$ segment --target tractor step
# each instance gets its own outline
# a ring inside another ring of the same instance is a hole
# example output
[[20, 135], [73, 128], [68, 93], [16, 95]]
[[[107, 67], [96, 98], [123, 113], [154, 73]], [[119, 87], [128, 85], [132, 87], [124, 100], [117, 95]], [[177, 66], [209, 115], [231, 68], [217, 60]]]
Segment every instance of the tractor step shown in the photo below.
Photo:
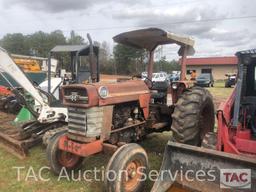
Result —
[[[166, 147], [160, 172], [159, 171], [160, 176], [155, 183], [151, 191], [152, 192], [156, 192], [160, 191], [162, 192], [169, 191], [173, 186], [177, 186], [177, 184], [188, 190], [193, 191], [202, 191], [213, 192], [224, 191], [225, 189], [220, 187], [229, 187], [233, 185], [231, 182], [229, 186], [222, 180], [225, 171], [231, 171], [227, 173], [229, 174], [238, 171], [250, 170], [251, 174], [251, 182], [250, 191], [256, 191], [256, 164], [255, 157], [235, 155], [214, 150], [184, 144], [176, 143], [169, 141]], [[203, 179], [201, 176], [199, 181], [195, 175], [199, 170], [201, 175], [206, 173], [206, 175]], [[242, 191], [245, 189], [232, 188], [238, 191]], [[187, 174], [189, 175], [189, 180], [184, 176]], [[177, 177], [174, 177], [176, 173]]]

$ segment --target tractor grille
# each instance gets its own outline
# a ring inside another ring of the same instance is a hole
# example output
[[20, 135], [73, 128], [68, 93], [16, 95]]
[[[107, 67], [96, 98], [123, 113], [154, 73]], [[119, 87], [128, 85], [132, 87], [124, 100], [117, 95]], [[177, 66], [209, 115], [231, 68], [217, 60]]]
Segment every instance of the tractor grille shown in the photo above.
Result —
[[65, 88], [64, 91], [64, 99], [67, 101], [65, 102], [74, 103], [88, 104], [88, 96], [86, 90], [87, 89], [78, 88], [74, 88], [70, 87], [72, 88]]
[[87, 116], [86, 115], [86, 110], [82, 108], [68, 108], [68, 130], [69, 132], [79, 134], [86, 135], [86, 128], [87, 130], [86, 120]]
[[101, 132], [103, 125], [103, 107], [94, 107], [86, 109], [82, 108], [77, 108], [69, 107], [68, 110], [68, 132], [89, 137], [93, 137], [98, 136], [102, 133]]

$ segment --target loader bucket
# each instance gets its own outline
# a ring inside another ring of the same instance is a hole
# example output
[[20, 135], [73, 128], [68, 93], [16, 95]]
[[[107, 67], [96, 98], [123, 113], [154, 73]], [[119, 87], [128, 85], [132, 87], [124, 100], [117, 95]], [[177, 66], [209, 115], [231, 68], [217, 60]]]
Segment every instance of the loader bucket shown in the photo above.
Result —
[[[202, 191], [211, 192], [224, 191], [231, 187], [237, 191], [256, 191], [256, 161], [255, 156], [251, 157], [236, 155], [189, 145], [177, 143], [169, 141], [166, 147], [162, 164], [158, 178], [154, 184], [151, 192], [170, 192], [174, 186], [178, 186], [189, 191]], [[244, 172], [248, 173], [248, 171], [251, 173], [251, 179], [249, 174], [246, 174], [247, 178], [243, 178], [243, 181], [239, 180], [241, 178], [236, 176]]]
[[[64, 122], [62, 122], [46, 123], [42, 124], [37, 121], [22, 121], [22, 119], [21, 118], [19, 122], [14, 122], [15, 116], [12, 114], [5, 113], [0, 111], [0, 147], [5, 149], [6, 151], [11, 153], [17, 157], [21, 159], [23, 159], [27, 157], [29, 152], [29, 149], [41, 143], [42, 142], [42, 138], [45, 132], [49, 130], [57, 128], [62, 126]], [[30, 118], [29, 117], [29, 115], [27, 116], [26, 115], [28, 111], [25, 110], [25, 114], [23, 120], [26, 120], [26, 117]]]

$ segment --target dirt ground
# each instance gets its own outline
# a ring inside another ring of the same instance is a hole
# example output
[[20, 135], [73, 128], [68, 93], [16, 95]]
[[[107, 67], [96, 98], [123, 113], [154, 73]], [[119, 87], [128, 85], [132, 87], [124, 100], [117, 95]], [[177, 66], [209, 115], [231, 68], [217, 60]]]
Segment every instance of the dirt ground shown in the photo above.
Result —
[[[45, 149], [41, 146], [37, 146], [31, 150], [30, 155], [27, 159], [23, 160], [18, 159], [0, 148], [0, 191], [3, 192], [35, 192], [54, 191], [52, 192], [63, 191], [78, 192], [82, 191], [89, 192], [99, 192], [103, 190], [103, 184], [99, 181], [86, 181], [82, 178], [81, 181], [71, 181], [67, 178], [59, 178], [46, 168], [47, 162], [45, 153]], [[147, 136], [147, 139], [139, 144], [147, 151], [149, 157], [150, 169], [159, 170], [163, 155], [164, 147], [171, 135], [171, 132], [165, 132], [163, 133], [155, 133]], [[95, 166], [100, 169], [106, 165], [111, 155], [103, 154], [99, 154], [85, 159], [83, 166], [83, 170], [93, 170]], [[232, 88], [224, 88], [224, 82], [215, 83], [215, 87], [211, 88], [207, 88], [212, 93], [216, 107], [229, 96], [232, 91]], [[107, 80], [112, 80], [123, 76], [114, 76], [101, 75], [102, 79]], [[147, 180], [145, 191], [149, 191], [153, 183]], [[44, 179], [43, 180], [39, 178], [40, 176]], [[17, 172], [19, 168], [20, 173]]]

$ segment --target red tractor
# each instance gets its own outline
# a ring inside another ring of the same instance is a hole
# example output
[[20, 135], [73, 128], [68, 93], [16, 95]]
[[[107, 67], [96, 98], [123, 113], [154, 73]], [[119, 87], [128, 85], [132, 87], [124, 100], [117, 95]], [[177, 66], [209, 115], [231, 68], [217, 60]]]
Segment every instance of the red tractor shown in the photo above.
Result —
[[[222, 191], [221, 187], [230, 188], [230, 191], [256, 191], [256, 49], [243, 51], [235, 53], [239, 60], [238, 66], [237, 83], [233, 92], [227, 100], [220, 105], [217, 111], [217, 133], [211, 132], [207, 133], [202, 143], [202, 148], [184, 144], [176, 143], [169, 141], [165, 150], [162, 166], [160, 172], [171, 169], [172, 173], [179, 171], [183, 168], [183, 173], [190, 169], [195, 173], [200, 170], [206, 173], [210, 170], [215, 178], [215, 180], [209, 181], [199, 181], [194, 179], [193, 182], [189, 181], [174, 180], [167, 175], [158, 179], [151, 192], [166, 191], [174, 186], [179, 184], [193, 191], [202, 191], [213, 192]], [[220, 178], [226, 169], [229, 169], [228, 174], [232, 175], [232, 180], [234, 181], [239, 180], [234, 173], [238, 169], [241, 171], [248, 171], [243, 174], [249, 174], [246, 182], [241, 182], [234, 186], [228, 185]]]
[[[116, 151], [114, 156], [110, 160], [106, 170], [128, 170], [129, 178], [121, 182], [117, 180], [105, 182], [105, 188], [109, 191], [138, 191], [143, 187], [143, 183], [138, 179], [142, 176], [136, 171], [139, 167], [148, 167], [148, 159], [144, 150], [136, 144], [131, 142], [137, 142], [141, 140], [148, 134], [155, 132], [159, 132], [172, 130], [175, 141], [200, 146], [203, 138], [207, 132], [213, 131], [214, 125], [214, 106], [210, 93], [205, 89], [198, 87], [191, 87], [189, 83], [185, 81], [186, 64], [186, 56], [194, 54], [194, 40], [188, 37], [181, 36], [156, 28], [150, 28], [123, 33], [118, 35], [113, 38], [115, 42], [141, 49], [146, 49], [149, 53], [149, 60], [147, 68], [147, 76], [145, 81], [132, 79], [126, 81], [111, 83], [104, 83], [78, 84], [63, 86], [62, 92], [64, 105], [68, 107], [68, 125], [66, 129], [52, 134], [47, 147], [47, 157], [53, 173], [59, 174], [63, 166], [68, 170], [72, 170], [78, 167], [82, 164], [84, 158], [111, 149]], [[152, 78], [154, 59], [154, 50], [160, 45], [166, 44], [177, 44], [180, 48], [178, 53], [181, 57], [181, 81], [173, 82], [170, 84], [167, 82], [161, 82], [153, 83]]]

